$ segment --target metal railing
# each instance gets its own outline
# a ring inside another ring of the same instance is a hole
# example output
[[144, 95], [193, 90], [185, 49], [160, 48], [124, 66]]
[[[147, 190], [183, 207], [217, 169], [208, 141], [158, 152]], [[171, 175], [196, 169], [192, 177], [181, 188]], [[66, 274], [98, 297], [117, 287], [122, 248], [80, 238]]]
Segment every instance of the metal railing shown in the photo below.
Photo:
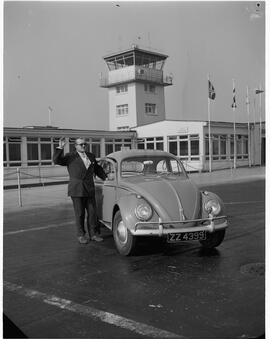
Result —
[[167, 76], [156, 74], [156, 75], [145, 73], [141, 73], [135, 72], [135, 74], [127, 74], [120, 76], [113, 80], [109, 80], [108, 77], [104, 77], [100, 79], [100, 87], [108, 87], [113, 86], [127, 82], [136, 81], [142, 81], [149, 82], [166, 86], [172, 85], [172, 80], [173, 80], [172, 76], [166, 75]]
[[[61, 176], [47, 176], [41, 175], [40, 170], [38, 175], [28, 174], [30, 173], [25, 172], [23, 168], [17, 166], [16, 170], [8, 173], [4, 174], [4, 181], [5, 179], [9, 179], [11, 178], [7, 178], [12, 175], [17, 175], [14, 179], [14, 181], [16, 177], [16, 184], [13, 186], [17, 186], [18, 194], [18, 203], [21, 208], [22, 206], [22, 177], [23, 175], [26, 180], [25, 176], [29, 178], [30, 179], [36, 179], [38, 180], [38, 184], [40, 184], [44, 187], [45, 187], [46, 179], [54, 179], [54, 183], [55, 182], [59, 181], [59, 183], [63, 182], [67, 180], [68, 180], [68, 175], [67, 177]], [[65, 180], [62, 179], [65, 178]]]

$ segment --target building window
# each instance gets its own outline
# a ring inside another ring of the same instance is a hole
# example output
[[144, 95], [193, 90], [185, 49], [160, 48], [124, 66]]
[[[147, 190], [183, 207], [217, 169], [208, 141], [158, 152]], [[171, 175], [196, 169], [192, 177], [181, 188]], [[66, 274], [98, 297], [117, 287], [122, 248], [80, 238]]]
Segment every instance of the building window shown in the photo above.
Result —
[[149, 84], [145, 83], [144, 86], [144, 91], [146, 92], [155, 93], [156, 91], [156, 86], [152, 84]]
[[7, 153], [6, 148], [7, 146], [6, 139], [4, 136], [3, 141], [3, 163], [5, 168], [7, 165]]
[[164, 143], [163, 139], [164, 141], [163, 137], [157, 137], [155, 138], [156, 144], [156, 145], [155, 149], [160, 150], [164, 150]]
[[123, 149], [131, 149], [131, 140], [130, 138], [128, 139], [106, 139], [105, 142], [105, 151], [106, 155], [116, 151], [119, 151]]
[[51, 144], [41, 144], [41, 160], [51, 160], [52, 156], [51, 148]]
[[46, 137], [27, 137], [27, 162], [28, 166], [50, 165], [52, 165], [52, 158], [53, 148], [58, 146], [58, 142], [56, 142], [60, 139], [58, 137], [57, 140]]
[[168, 138], [169, 148], [169, 152], [177, 156], [179, 152], [178, 153], [177, 144], [177, 137], [175, 136], [169, 136]]
[[138, 144], [137, 148], [140, 149], [146, 149], [163, 150], [164, 148], [164, 144], [163, 137], [151, 137], [149, 138], [143, 138], [138, 140]]
[[100, 150], [100, 144], [92, 144], [92, 153], [96, 156], [94, 157], [99, 158], [100, 156], [101, 151]]
[[[215, 135], [211, 135], [212, 148], [212, 152], [213, 160], [225, 160], [228, 158], [233, 159], [234, 155], [234, 136], [232, 135], [226, 135], [220, 134], [222, 135], [213, 134]], [[208, 135], [206, 135], [205, 144], [206, 150], [205, 148], [206, 159], [209, 159], [208, 139]], [[230, 148], [229, 150], [227, 146], [230, 144]]]
[[21, 166], [21, 137], [8, 137], [8, 157], [7, 161], [9, 162], [9, 166]]
[[109, 144], [107, 142], [105, 145], [105, 155], [107, 155], [113, 152], [113, 144]]
[[123, 93], [128, 92], [128, 84], [126, 84], [122, 85], [116, 86], [116, 92], [119, 93]]
[[230, 158], [233, 159], [234, 157], [234, 135], [230, 135]]
[[128, 131], [129, 130], [129, 126], [119, 126], [118, 128], [117, 126], [117, 130], [122, 131]]
[[206, 159], [209, 159], [209, 135], [206, 135], [205, 138], [205, 151]]
[[180, 156], [182, 160], [188, 160], [189, 152], [188, 139], [188, 135], [181, 135], [178, 137], [179, 145], [179, 156]]
[[96, 156], [94, 157], [99, 158], [101, 155], [101, 148], [100, 143], [101, 145], [101, 140], [98, 138], [90, 138], [89, 143], [89, 148], [90, 152], [91, 152]]
[[27, 144], [27, 155], [28, 165], [36, 165], [40, 164], [37, 162], [33, 162], [34, 160], [37, 161], [39, 160], [38, 153], [38, 144]]
[[154, 138], [147, 138], [145, 139], [146, 145], [146, 149], [154, 149]]
[[219, 160], [219, 136], [215, 135], [213, 135], [212, 140], [212, 148], [213, 156], [213, 160]]
[[177, 146], [177, 141], [170, 141], [169, 144], [169, 152], [177, 156], [178, 155]]
[[156, 109], [156, 104], [148, 103], [146, 103], [145, 106], [145, 113], [151, 115], [155, 115], [157, 114]]
[[243, 136], [243, 152], [244, 156], [247, 155], [248, 155], [248, 136]]
[[154, 93], [155, 93], [156, 89], [156, 86], [151, 84], [149, 86], [149, 92]]
[[168, 146], [169, 152], [177, 156], [182, 160], [186, 160], [190, 161], [199, 160], [199, 156], [200, 152], [199, 147], [199, 135], [195, 134], [193, 135], [187, 135], [169, 136], [168, 139]]
[[247, 159], [248, 157], [248, 136], [246, 135], [236, 135], [237, 155], [237, 159]]
[[223, 160], [227, 158], [227, 136], [225, 135], [220, 135], [219, 150], [220, 148], [220, 159]]
[[121, 105], [117, 105], [116, 108], [116, 115], [119, 116], [124, 116], [128, 115], [128, 104], [125, 104]]

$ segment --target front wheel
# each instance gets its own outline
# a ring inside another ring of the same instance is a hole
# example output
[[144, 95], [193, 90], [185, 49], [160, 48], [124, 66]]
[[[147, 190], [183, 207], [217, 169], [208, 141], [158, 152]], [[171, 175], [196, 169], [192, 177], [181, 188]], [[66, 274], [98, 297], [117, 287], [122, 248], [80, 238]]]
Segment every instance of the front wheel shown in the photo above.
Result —
[[136, 238], [130, 232], [128, 228], [125, 225], [122, 219], [122, 217], [120, 211], [117, 211], [114, 217], [113, 224], [113, 235], [115, 244], [117, 249], [120, 254], [126, 256], [130, 255], [135, 252]]
[[205, 240], [200, 240], [200, 242], [203, 248], [211, 249], [216, 247], [220, 245], [222, 242], [224, 238], [225, 234], [225, 230], [221, 230], [213, 233], [207, 233], [206, 238]]

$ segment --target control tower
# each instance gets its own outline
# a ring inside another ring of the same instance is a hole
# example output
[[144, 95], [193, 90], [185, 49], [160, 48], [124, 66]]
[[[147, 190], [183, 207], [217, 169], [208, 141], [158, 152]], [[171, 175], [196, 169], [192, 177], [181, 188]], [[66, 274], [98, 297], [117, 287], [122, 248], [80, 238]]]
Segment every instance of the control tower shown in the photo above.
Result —
[[100, 76], [100, 86], [104, 88], [108, 88], [109, 94], [109, 126], [110, 130], [126, 130], [165, 119], [165, 108], [164, 87], [172, 84], [172, 76], [164, 76], [163, 71], [165, 61], [168, 56], [163, 54], [141, 49], [137, 45], [133, 45], [130, 49], [108, 55], [103, 58], [107, 65], [109, 71], [107, 77]]

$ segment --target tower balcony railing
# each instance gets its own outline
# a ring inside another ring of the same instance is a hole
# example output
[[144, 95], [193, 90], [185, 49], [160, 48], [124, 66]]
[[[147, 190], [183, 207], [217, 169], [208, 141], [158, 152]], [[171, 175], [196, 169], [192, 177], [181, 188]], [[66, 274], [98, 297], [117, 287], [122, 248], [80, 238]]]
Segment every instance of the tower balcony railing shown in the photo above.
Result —
[[117, 76], [110, 77], [102, 76], [101, 75], [100, 82], [100, 87], [102, 87], [106, 88], [129, 82], [149, 82], [160, 85], [165, 86], [173, 85], [172, 84], [173, 79], [172, 75], [163, 75], [163, 73], [162, 72], [154, 74], [150, 74], [142, 69], [140, 70], [140, 69], [133, 73], [127, 73], [117, 74]]

